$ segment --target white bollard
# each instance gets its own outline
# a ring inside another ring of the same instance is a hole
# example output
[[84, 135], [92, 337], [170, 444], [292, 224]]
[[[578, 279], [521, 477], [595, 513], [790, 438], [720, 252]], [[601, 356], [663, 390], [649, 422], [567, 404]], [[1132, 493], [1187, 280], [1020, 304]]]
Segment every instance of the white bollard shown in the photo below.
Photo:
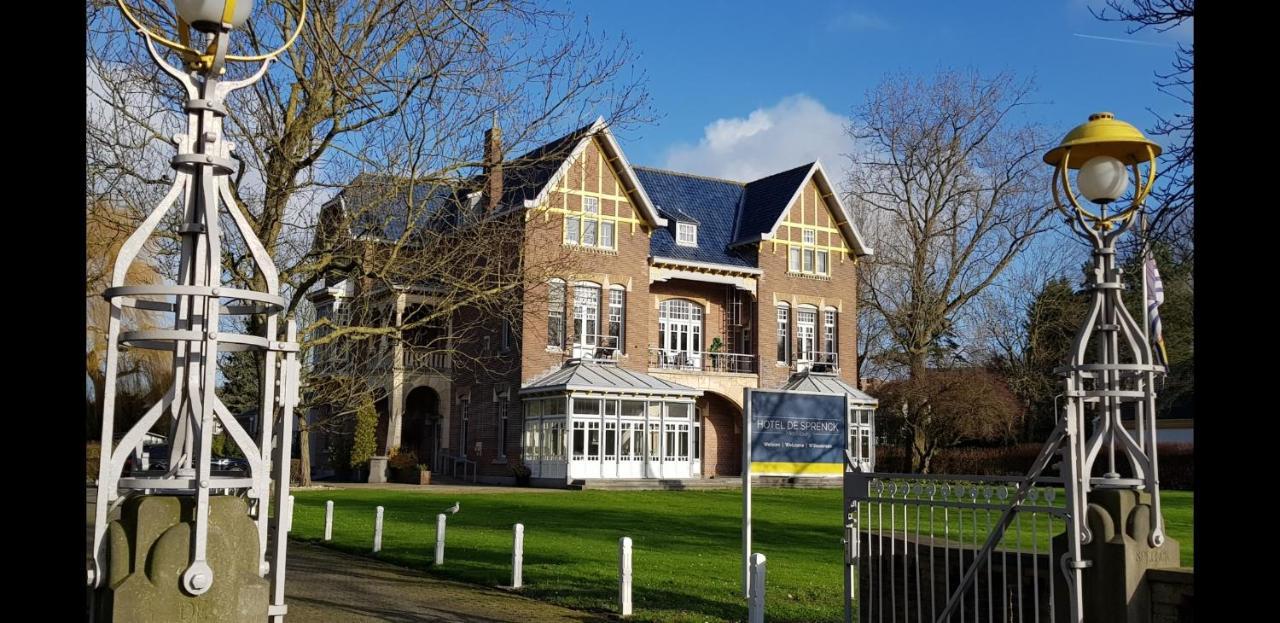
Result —
[[524, 528], [523, 524], [518, 523], [514, 525], [514, 534], [512, 564], [512, 587], [517, 589], [522, 587], [522, 572], [523, 556], [524, 534]]
[[444, 554], [446, 527], [446, 517], [443, 513], [437, 515], [437, 529], [435, 551], [435, 560], [434, 564], [437, 566], [442, 565], [444, 561]]
[[748, 604], [749, 610], [748, 623], [764, 623], [765, 599], [766, 558], [763, 554], [755, 553], [750, 557], [750, 573], [751, 577], [750, 588], [751, 593]]
[[373, 552], [375, 553], [380, 552], [382, 544], [382, 536], [384, 509], [382, 506], [377, 506], [376, 511], [374, 537]]
[[288, 499], [288, 520], [286, 532], [291, 534], [294, 521], [294, 516], [295, 500], [293, 495], [290, 495]]
[[326, 512], [324, 534], [324, 541], [329, 542], [332, 537], [332, 527], [334, 503], [331, 499], [326, 502]]
[[621, 617], [629, 617], [632, 613], [632, 540], [628, 537], [622, 537], [619, 542], [619, 591], [620, 613]]

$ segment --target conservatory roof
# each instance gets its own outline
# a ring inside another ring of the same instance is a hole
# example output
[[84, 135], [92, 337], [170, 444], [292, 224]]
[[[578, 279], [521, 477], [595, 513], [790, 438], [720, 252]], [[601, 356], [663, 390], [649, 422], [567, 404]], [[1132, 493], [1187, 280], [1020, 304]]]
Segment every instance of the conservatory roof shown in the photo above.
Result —
[[793, 374], [786, 384], [782, 389], [787, 390], [813, 392], [831, 394], [848, 394], [850, 402], [856, 405], [875, 405], [879, 402], [873, 397], [857, 389], [840, 378], [837, 373], [811, 369], [806, 371]]
[[611, 362], [601, 362], [572, 359], [559, 369], [527, 384], [520, 391], [521, 396], [548, 393], [562, 393], [572, 391], [590, 391], [608, 393], [689, 396], [701, 396], [704, 391], [622, 368]]

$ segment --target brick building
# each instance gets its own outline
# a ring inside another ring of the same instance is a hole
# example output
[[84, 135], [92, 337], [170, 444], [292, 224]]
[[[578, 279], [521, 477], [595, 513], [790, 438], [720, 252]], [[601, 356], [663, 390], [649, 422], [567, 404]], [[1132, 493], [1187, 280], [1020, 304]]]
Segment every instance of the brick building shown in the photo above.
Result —
[[[380, 404], [379, 452], [409, 448], [435, 470], [475, 469], [482, 480], [506, 480], [514, 463], [521, 462], [549, 484], [588, 478], [707, 478], [739, 475], [741, 467], [742, 405], [744, 388], [782, 388], [794, 374], [814, 368], [856, 386], [856, 262], [871, 253], [850, 221], [823, 166], [818, 161], [745, 183], [631, 165], [604, 122], [598, 121], [516, 158], [503, 161], [498, 130], [486, 132], [486, 172], [443, 194], [453, 212], [471, 210], [518, 230], [524, 266], [559, 264], [559, 273], [521, 291], [515, 321], [492, 319], [491, 333], [450, 340], [448, 324], [423, 338], [449, 347], [417, 351], [413, 339], [393, 344], [388, 366], [369, 372], [371, 381], [386, 389]], [[310, 293], [319, 314], [340, 319], [344, 302], [369, 285], [356, 275], [338, 275]], [[397, 319], [415, 305], [433, 305], [439, 285], [404, 283], [382, 290]], [[348, 223], [346, 234], [360, 240], [394, 239], [406, 224], [390, 217], [360, 232]], [[323, 207], [322, 215], [347, 224], [359, 194], [349, 188]], [[489, 354], [501, 361], [480, 373], [460, 364]], [[444, 222], [452, 222], [443, 209], [426, 212]]]

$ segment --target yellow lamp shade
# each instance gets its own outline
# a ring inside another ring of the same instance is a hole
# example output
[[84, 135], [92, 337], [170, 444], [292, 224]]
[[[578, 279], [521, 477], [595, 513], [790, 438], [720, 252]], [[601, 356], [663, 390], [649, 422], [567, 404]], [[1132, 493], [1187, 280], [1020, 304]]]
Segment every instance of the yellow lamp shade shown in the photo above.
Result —
[[1069, 169], [1078, 169], [1095, 156], [1109, 156], [1128, 166], [1148, 161], [1162, 153], [1162, 148], [1148, 138], [1133, 125], [1116, 119], [1112, 113], [1103, 112], [1090, 115], [1089, 120], [1068, 132], [1059, 145], [1045, 154], [1044, 162], [1058, 167], [1069, 149], [1070, 155], [1068, 165]]

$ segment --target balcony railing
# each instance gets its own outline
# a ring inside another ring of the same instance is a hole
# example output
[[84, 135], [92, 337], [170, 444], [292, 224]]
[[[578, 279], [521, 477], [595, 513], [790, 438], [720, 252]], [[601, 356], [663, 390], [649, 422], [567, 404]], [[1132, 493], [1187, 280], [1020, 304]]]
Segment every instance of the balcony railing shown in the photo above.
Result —
[[823, 353], [816, 352], [808, 354], [807, 358], [796, 358], [791, 361], [791, 369], [798, 372], [810, 369], [816, 366], [821, 366], [826, 368], [831, 371], [839, 371], [839, 365], [838, 353]]
[[715, 352], [701, 352], [681, 351], [650, 347], [649, 352], [649, 367], [654, 369], [695, 372], [756, 373], [756, 356], [750, 354]]
[[435, 349], [427, 349], [406, 347], [402, 351], [402, 367], [407, 370], [415, 372], [446, 372], [450, 370], [451, 364], [449, 353]]

